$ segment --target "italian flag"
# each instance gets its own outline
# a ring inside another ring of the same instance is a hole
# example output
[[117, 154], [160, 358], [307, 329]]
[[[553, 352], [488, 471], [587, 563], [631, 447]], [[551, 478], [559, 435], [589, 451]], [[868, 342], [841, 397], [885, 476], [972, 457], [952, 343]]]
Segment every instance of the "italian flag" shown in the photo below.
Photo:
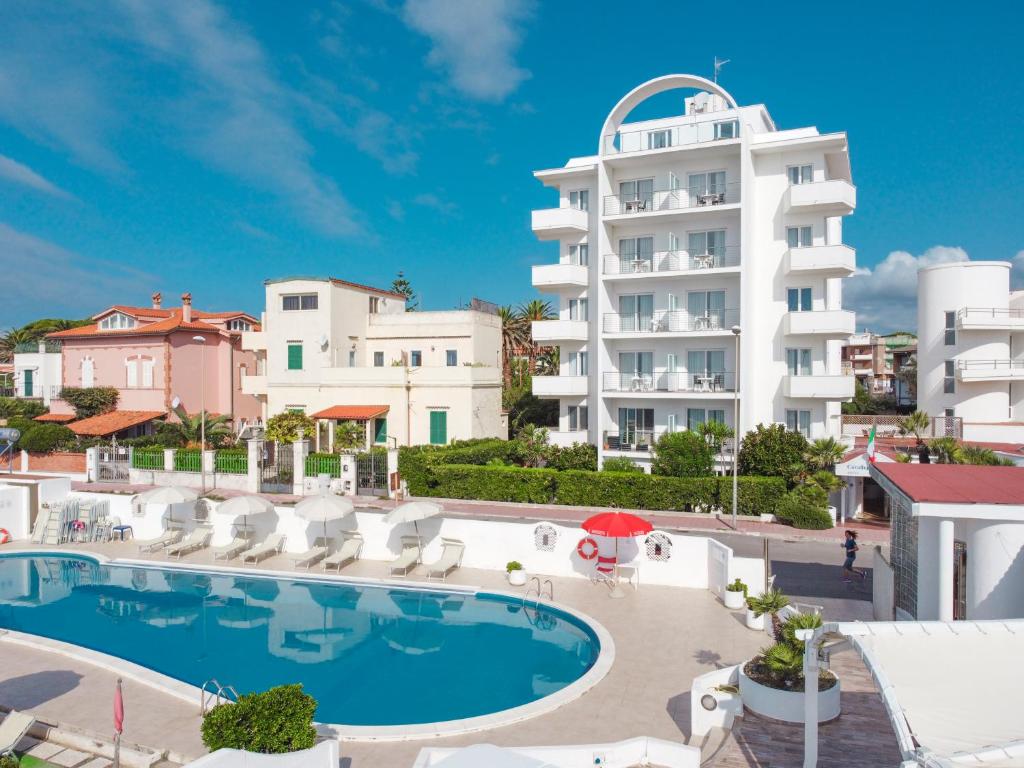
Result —
[[874, 463], [876, 458], [876, 427], [873, 425], [869, 434], [866, 452], [867, 457], [869, 462]]

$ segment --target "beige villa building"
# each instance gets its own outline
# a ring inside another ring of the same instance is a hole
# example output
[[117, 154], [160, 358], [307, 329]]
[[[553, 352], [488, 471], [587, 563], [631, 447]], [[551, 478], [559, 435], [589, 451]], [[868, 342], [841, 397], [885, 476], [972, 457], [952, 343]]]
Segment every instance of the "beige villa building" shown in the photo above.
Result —
[[290, 410], [300, 410], [316, 419], [315, 450], [334, 450], [334, 426], [344, 420], [364, 423], [368, 445], [446, 444], [454, 439], [508, 436], [501, 403], [501, 318], [485, 309], [406, 312], [404, 295], [332, 278], [291, 278], [266, 281], [266, 306], [260, 330], [243, 334], [242, 346], [257, 355], [256, 371], [243, 379], [242, 391], [259, 398], [265, 418]]

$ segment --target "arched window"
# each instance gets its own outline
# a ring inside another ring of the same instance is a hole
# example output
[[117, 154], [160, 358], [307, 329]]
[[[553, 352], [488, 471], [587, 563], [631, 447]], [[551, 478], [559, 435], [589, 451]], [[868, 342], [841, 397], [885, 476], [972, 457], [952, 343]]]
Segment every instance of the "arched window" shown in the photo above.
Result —
[[81, 386], [84, 388], [89, 388], [94, 386], [95, 375], [94, 372], [94, 360], [90, 357], [84, 357], [81, 362]]

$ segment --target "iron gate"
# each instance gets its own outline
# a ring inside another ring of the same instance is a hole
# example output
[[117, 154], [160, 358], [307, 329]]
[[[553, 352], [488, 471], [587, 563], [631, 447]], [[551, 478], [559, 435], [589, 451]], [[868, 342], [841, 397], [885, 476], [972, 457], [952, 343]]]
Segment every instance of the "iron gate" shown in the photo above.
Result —
[[387, 454], [383, 451], [370, 451], [356, 455], [356, 463], [358, 494], [376, 495], [387, 492]]
[[282, 493], [291, 493], [293, 489], [294, 473], [293, 450], [292, 444], [286, 444], [270, 442], [264, 442], [259, 454], [260, 460], [260, 488], [261, 492]]
[[120, 446], [115, 443], [109, 446], [100, 446], [97, 450], [97, 482], [127, 483], [129, 479], [129, 449], [125, 446]]

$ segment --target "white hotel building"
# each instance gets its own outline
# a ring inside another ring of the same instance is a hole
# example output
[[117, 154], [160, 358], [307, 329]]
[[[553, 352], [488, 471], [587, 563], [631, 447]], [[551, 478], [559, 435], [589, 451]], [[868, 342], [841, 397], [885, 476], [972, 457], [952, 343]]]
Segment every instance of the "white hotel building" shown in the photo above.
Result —
[[[551, 439], [557, 443], [593, 442], [602, 456], [627, 456], [645, 465], [651, 443], [662, 431], [682, 430], [713, 418], [734, 425], [734, 397], [738, 402], [741, 433], [760, 423], [780, 422], [813, 438], [839, 433], [840, 402], [853, 396], [854, 377], [841, 375], [840, 348], [855, 327], [855, 313], [842, 309], [842, 280], [855, 270], [855, 251], [842, 240], [842, 220], [856, 205], [845, 133], [820, 134], [815, 127], [778, 131], [764, 105], [741, 107], [717, 84], [688, 74], [654, 78], [626, 95], [609, 114], [599, 134], [597, 155], [570, 159], [563, 167], [535, 172], [536, 178], [559, 192], [559, 206], [532, 212], [532, 227], [539, 239], [559, 242], [559, 262], [533, 267], [533, 286], [556, 296], [559, 319], [533, 323], [535, 340], [560, 347], [561, 375], [533, 379], [534, 394], [560, 400], [560, 422]], [[697, 89], [680, 116], [624, 124], [630, 112], [649, 97], [674, 89]]]

